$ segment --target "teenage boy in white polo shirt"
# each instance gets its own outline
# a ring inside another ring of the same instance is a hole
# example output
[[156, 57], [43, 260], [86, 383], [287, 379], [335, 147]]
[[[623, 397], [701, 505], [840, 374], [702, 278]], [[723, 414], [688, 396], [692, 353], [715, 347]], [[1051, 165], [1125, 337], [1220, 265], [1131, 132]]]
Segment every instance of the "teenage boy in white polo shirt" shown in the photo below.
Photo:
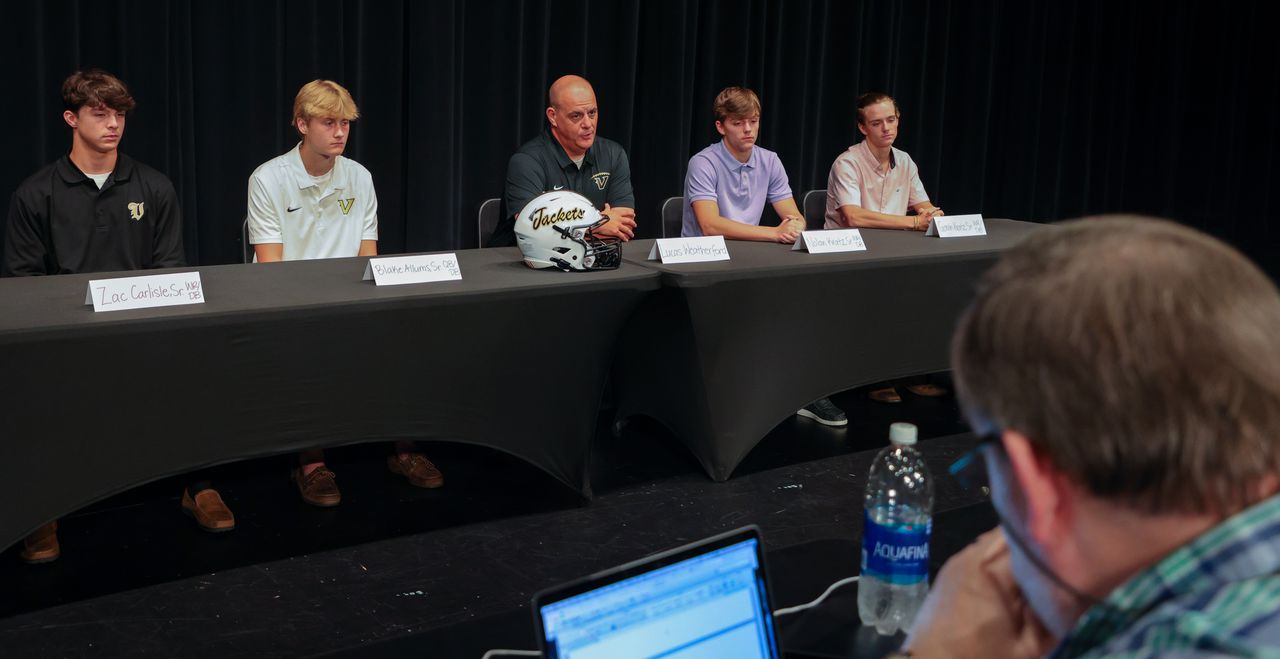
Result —
[[[824, 226], [828, 229], [848, 227], [926, 231], [934, 218], [945, 214], [931, 202], [920, 179], [917, 166], [906, 152], [892, 146], [898, 135], [900, 112], [895, 100], [881, 91], [861, 94], [857, 101], [857, 127], [865, 138], [837, 157], [830, 170]], [[870, 397], [878, 402], [897, 403], [902, 401], [894, 386], [890, 385], [870, 391]], [[947, 393], [941, 387], [921, 381], [907, 386], [908, 391], [923, 396], [939, 396]]]
[[[377, 199], [369, 170], [343, 156], [352, 123], [360, 114], [349, 92], [335, 81], [315, 80], [303, 86], [295, 98], [292, 121], [302, 140], [296, 147], [258, 167], [250, 178], [248, 193], [248, 231], [257, 262], [363, 256], [372, 256], [377, 254]], [[334, 474], [324, 463], [323, 450], [301, 452], [293, 477], [305, 502], [322, 507], [337, 506], [341, 498]], [[395, 454], [387, 458], [390, 471], [405, 476], [414, 486], [431, 488], [443, 486], [443, 475], [423, 454], [413, 452], [413, 442], [397, 441]]]

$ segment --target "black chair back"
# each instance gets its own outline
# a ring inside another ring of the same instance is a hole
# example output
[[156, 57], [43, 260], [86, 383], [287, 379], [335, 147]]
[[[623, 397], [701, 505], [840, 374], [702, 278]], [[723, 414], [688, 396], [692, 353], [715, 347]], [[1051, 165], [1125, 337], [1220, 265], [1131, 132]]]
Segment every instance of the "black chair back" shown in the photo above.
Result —
[[681, 236], [683, 217], [683, 197], [669, 197], [663, 203], [661, 208], [662, 228], [661, 238], [675, 238]]
[[825, 224], [826, 200], [826, 189], [816, 189], [806, 192], [803, 197], [802, 207], [806, 220], [807, 229], [812, 230], [822, 229]]
[[249, 263], [253, 262], [255, 252], [253, 246], [249, 241], [248, 222], [248, 217], [246, 216], [242, 223], [241, 232], [242, 255], [243, 263]]
[[477, 223], [478, 247], [483, 247], [487, 242], [494, 232], [500, 219], [501, 200], [497, 198], [490, 198], [483, 201], [479, 206], [477, 214]]

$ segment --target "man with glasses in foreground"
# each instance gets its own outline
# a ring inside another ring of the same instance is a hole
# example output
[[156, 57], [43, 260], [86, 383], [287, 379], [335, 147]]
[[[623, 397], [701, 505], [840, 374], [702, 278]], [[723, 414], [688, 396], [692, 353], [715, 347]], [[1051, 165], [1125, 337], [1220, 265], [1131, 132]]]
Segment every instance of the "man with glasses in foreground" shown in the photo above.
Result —
[[1008, 252], [983, 278], [975, 300], [960, 321], [951, 350], [960, 403], [981, 441], [975, 466], [985, 466], [1000, 525], [944, 565], [903, 649], [915, 657], [1082, 656], [1280, 656], [1280, 348], [1280, 292], [1256, 266], [1218, 240], [1168, 222], [1130, 217], [1081, 220], [1041, 232]]

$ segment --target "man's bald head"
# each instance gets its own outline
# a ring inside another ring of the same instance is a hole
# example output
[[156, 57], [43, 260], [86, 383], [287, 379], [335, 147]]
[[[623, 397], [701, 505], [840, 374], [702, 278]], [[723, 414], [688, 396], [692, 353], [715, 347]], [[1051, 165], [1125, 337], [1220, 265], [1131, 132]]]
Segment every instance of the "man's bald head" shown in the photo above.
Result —
[[575, 75], [566, 75], [554, 81], [549, 90], [548, 98], [552, 107], [563, 107], [564, 102], [571, 102], [588, 96], [594, 105], [595, 96], [593, 88], [585, 78]]
[[551, 86], [548, 93], [550, 105], [545, 111], [553, 136], [571, 158], [579, 158], [592, 146], [595, 137], [598, 111], [594, 91], [587, 79], [574, 75], [566, 75], [556, 80]]

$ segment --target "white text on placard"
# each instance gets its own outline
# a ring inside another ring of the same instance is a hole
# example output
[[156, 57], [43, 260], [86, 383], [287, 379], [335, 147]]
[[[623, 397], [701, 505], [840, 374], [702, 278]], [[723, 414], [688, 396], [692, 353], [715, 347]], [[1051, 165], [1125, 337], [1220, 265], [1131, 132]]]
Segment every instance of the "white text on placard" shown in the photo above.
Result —
[[859, 230], [855, 228], [851, 229], [818, 230], [804, 231], [794, 244], [792, 250], [806, 250], [810, 253], [829, 253], [859, 251], [865, 251], [866, 247]]
[[395, 285], [455, 280], [462, 280], [461, 270], [455, 253], [371, 258], [363, 275], [363, 280], [374, 280], [376, 285]]
[[648, 256], [648, 260], [659, 260], [664, 264], [693, 263], [730, 260], [730, 256], [723, 236], [700, 236], [691, 237], [664, 239], [658, 239]]
[[970, 214], [968, 215], [944, 216], [935, 217], [926, 233], [926, 236], [936, 236], [944, 238], [974, 236], [986, 236], [984, 221], [981, 214]]
[[199, 272], [182, 272], [98, 280], [92, 280], [88, 283], [85, 304], [92, 304], [95, 312], [135, 309], [192, 304], [201, 304], [205, 302]]

